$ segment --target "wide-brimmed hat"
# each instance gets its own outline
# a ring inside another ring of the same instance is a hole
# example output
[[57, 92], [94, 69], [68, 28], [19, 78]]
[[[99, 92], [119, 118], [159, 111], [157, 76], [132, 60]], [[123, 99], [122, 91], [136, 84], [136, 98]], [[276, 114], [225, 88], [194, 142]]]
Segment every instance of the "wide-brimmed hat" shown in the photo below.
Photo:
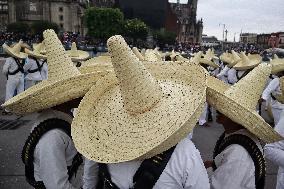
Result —
[[223, 63], [227, 64], [227, 66], [231, 68], [232, 67], [237, 63], [234, 59], [232, 54], [227, 52], [223, 53], [220, 57], [220, 59]]
[[45, 44], [41, 43], [37, 45], [35, 45], [33, 46], [34, 50], [35, 51], [28, 50], [30, 49], [25, 48], [25, 53], [29, 55], [30, 56], [40, 59], [46, 59], [47, 57], [47, 56], [41, 53], [42, 49], [43, 49], [44, 45]]
[[2, 45], [4, 52], [5, 52], [11, 56], [16, 58], [23, 59], [27, 58], [28, 55], [25, 53], [21, 52], [21, 50], [22, 46], [21, 46], [23, 43], [21, 39], [19, 42], [12, 47], [10, 47], [6, 44], [5, 43]]
[[[38, 48], [40, 49], [40, 53], [45, 55], [46, 54], [46, 50], [44, 44], [43, 43], [39, 43], [37, 44], [33, 44], [33, 49]], [[40, 48], [38, 47], [36, 46], [40, 46]]]
[[248, 57], [244, 52], [241, 52], [240, 55], [241, 59], [242, 60], [237, 63], [237, 64], [233, 66], [234, 69], [239, 70], [246, 70], [251, 69], [255, 67], [261, 63], [261, 57], [253, 56]]
[[78, 50], [75, 42], [73, 42], [71, 48], [71, 50], [67, 51], [67, 53], [71, 58], [71, 60], [76, 62], [77, 61], [81, 61], [85, 60], [89, 58], [89, 53], [85, 51], [79, 50]]
[[115, 72], [107, 75], [96, 83], [85, 96], [81, 102], [72, 124], [72, 138], [78, 151], [89, 159], [97, 162], [110, 163], [115, 163], [137, 159], [143, 159], [151, 157], [164, 151], [175, 145], [191, 131], [195, 125], [204, 107], [207, 75], [201, 67], [194, 64], [187, 64], [185, 67], [175, 63], [157, 64], [152, 64], [150, 69], [146, 69], [143, 64], [133, 53], [121, 36], [113, 36], [107, 42], [113, 65]]
[[204, 58], [200, 58], [199, 62], [200, 64], [204, 64], [210, 66], [214, 68], [218, 68], [220, 66], [218, 65], [214, 62], [212, 61], [213, 57], [210, 48], [208, 51], [207, 49], [205, 56], [204, 54]]
[[221, 81], [217, 79], [208, 82], [207, 95], [207, 102], [217, 109], [220, 112], [235, 122], [241, 125], [247, 129], [259, 138], [263, 140], [268, 143], [276, 142], [283, 139], [278, 133], [274, 131], [272, 127], [264, 121], [264, 119], [256, 112], [256, 108], [259, 99], [261, 95], [271, 71], [271, 66], [266, 64], [261, 64], [249, 73], [237, 83], [230, 87], [225, 84]]
[[82, 63], [82, 66], [78, 68], [81, 73], [84, 74], [100, 71], [108, 71], [113, 70], [113, 67], [111, 61], [111, 57], [109, 56], [99, 56], [90, 59]]
[[137, 48], [138, 47], [133, 47], [132, 50], [134, 54], [138, 57], [140, 61], [143, 61], [144, 60], [144, 56], [141, 54]]
[[281, 59], [277, 57], [279, 56], [275, 55], [274, 54], [274, 59], [270, 61], [270, 63], [272, 66], [272, 72], [270, 73], [274, 74], [284, 71], [284, 60], [283, 58]]
[[39, 111], [68, 101], [83, 96], [98, 79], [106, 74], [105, 72], [100, 72], [88, 74], [81, 74], [77, 68], [73, 64], [70, 58], [66, 53], [64, 48], [56, 34], [53, 30], [47, 30], [43, 32], [44, 42], [47, 51], [48, 73], [48, 79], [43, 81], [36, 85], [35, 85], [14, 97], [5, 102], [2, 106], [11, 111], [17, 113], [21, 114]]
[[161, 57], [158, 57], [156, 53], [153, 49], [147, 49], [145, 53], [144, 60], [145, 58], [145, 62], [146, 61], [152, 62], [161, 61]]
[[202, 51], [200, 51], [196, 53], [193, 55], [194, 56], [190, 58], [190, 62], [192, 63], [199, 64], [202, 54], [203, 55]]

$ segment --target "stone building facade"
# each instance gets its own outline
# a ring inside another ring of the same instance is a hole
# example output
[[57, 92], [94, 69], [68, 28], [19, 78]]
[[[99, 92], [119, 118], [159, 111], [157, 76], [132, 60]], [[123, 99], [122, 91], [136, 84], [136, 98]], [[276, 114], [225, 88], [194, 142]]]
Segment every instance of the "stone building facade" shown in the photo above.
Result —
[[189, 44], [196, 43], [201, 43], [202, 39], [203, 26], [203, 22], [201, 18], [201, 20], [197, 20], [196, 16], [197, 10], [197, 6], [198, 0], [188, 0], [187, 4], [182, 4], [177, 0], [177, 3], [171, 3], [171, 7], [174, 12], [177, 16], [178, 20], [177, 21], [178, 28], [177, 35], [177, 41], [183, 43], [191, 43]]
[[[17, 22], [21, 22], [32, 23], [33, 21], [46, 20], [58, 24], [59, 28], [63, 31], [79, 32], [84, 33], [83, 20], [83, 16], [84, 10], [88, 4], [88, 0], [8, 0], [8, 11], [6, 15], [8, 22], [3, 23], [0, 16], [0, 25], [6, 25], [9, 23]], [[0, 5], [2, 1], [0, 0]], [[1, 17], [1, 10], [0, 15]]]

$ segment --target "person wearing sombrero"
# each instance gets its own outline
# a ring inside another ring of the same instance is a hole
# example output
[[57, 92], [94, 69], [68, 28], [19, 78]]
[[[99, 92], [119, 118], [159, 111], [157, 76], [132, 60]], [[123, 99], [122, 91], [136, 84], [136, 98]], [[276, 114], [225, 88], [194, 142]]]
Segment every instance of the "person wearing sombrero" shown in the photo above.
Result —
[[215, 76], [219, 79], [225, 82], [226, 83], [228, 83], [228, 71], [241, 59], [233, 49], [231, 54], [227, 52], [223, 53], [220, 57], [220, 59], [223, 65], [222, 70]]
[[[2, 46], [5, 53], [6, 52], [10, 57], [6, 58], [5, 64], [4, 64], [2, 72], [6, 76], [7, 80], [6, 87], [6, 92], [5, 101], [6, 101], [13, 97], [15, 93], [19, 94], [24, 91], [24, 74], [27, 70], [26, 66], [25, 65], [25, 59], [27, 58], [27, 54], [21, 52], [21, 46], [23, 42], [20, 40], [19, 42], [12, 47], [9, 47], [5, 42]], [[10, 114], [12, 113], [5, 109], [2, 113], [4, 115]]]
[[269, 102], [268, 103], [271, 108], [272, 114], [273, 114], [274, 124], [277, 125], [277, 124], [280, 119], [280, 115], [283, 110], [284, 112], [284, 63], [284, 59], [281, 59], [276, 56], [270, 63], [272, 66], [272, 70], [271, 74], [277, 75], [275, 76], [277, 77], [270, 81], [270, 82], [263, 92], [261, 101]]
[[71, 50], [68, 50], [67, 53], [76, 66], [76, 67], [80, 67], [82, 63], [80, 62], [87, 60], [89, 57], [90, 56], [88, 52], [82, 50], [78, 50], [75, 42], [72, 42]]
[[26, 76], [25, 77], [25, 89], [27, 89], [38, 83], [43, 80], [46, 79], [48, 71], [47, 69], [48, 69], [46, 60], [47, 56], [43, 54], [42, 55], [43, 43], [41, 43], [37, 45], [33, 45], [34, 51], [28, 50], [30, 49], [25, 49], [25, 53], [28, 54], [27, 64], [26, 66], [28, 70], [26, 71], [28, 72]]
[[53, 30], [47, 30], [43, 32], [44, 42], [47, 53], [47, 59], [49, 66], [49, 74], [48, 79], [41, 82], [5, 102], [2, 106], [11, 111], [18, 114], [23, 114], [35, 112], [39, 113], [34, 124], [32, 131], [25, 144], [22, 153], [22, 160], [25, 165], [25, 173], [27, 182], [35, 188], [59, 189], [74, 188], [81, 188], [80, 182], [81, 178], [79, 174], [76, 173], [82, 161], [82, 157], [76, 150], [71, 137], [71, 128], [72, 116], [71, 109], [77, 107], [81, 99], [95, 82], [106, 73], [104, 72], [99, 72], [87, 74], [81, 74], [77, 68], [73, 64], [70, 58], [66, 53], [64, 48], [56, 34]]
[[210, 179], [211, 184], [211, 188], [226, 189], [252, 188], [260, 189], [264, 189], [265, 173], [265, 160], [263, 154], [263, 150], [260, 144], [260, 140], [266, 143], [276, 142], [283, 139], [270, 125], [266, 123], [264, 119], [256, 112], [256, 106], [271, 71], [271, 66], [266, 64], [261, 64], [232, 86], [230, 86], [215, 78], [210, 78], [208, 81], [207, 96], [207, 102], [213, 106], [217, 111], [217, 122], [223, 126], [225, 131], [224, 132], [216, 143], [213, 154], [213, 161], [205, 161], [205, 167], [213, 167], [214, 171]]
[[112, 62], [115, 72], [107, 75], [98, 81], [85, 96], [81, 102], [76, 115], [72, 124], [72, 134], [77, 150], [88, 159], [85, 163], [84, 172], [84, 188], [118, 188], [122, 189], [137, 188], [194, 188], [198, 189], [209, 188], [209, 181], [199, 153], [191, 141], [186, 137], [193, 128], [202, 111], [205, 100], [206, 82], [207, 76], [202, 68], [194, 64], [188, 64], [184, 66], [175, 63], [159, 64], [152, 64], [146, 69], [143, 64], [134, 54], [121, 36], [112, 36], [107, 42]]
[[240, 61], [237, 62], [228, 72], [228, 83], [231, 85], [235, 84], [237, 82], [244, 77], [255, 67], [259, 64], [261, 63], [261, 57], [249, 57], [244, 53], [246, 52], [240, 52]]
[[[208, 49], [206, 52], [206, 54], [198, 60], [197, 61], [199, 64], [207, 70], [209, 74], [215, 76], [216, 72], [216, 69], [219, 68], [219, 65], [214, 62], [213, 61], [213, 54], [211, 53], [211, 49]], [[211, 107], [206, 103], [204, 107], [203, 113], [201, 115], [198, 122], [199, 126], [209, 127], [211, 126], [207, 123], [213, 121]], [[199, 56], [198, 53], [197, 56]]]

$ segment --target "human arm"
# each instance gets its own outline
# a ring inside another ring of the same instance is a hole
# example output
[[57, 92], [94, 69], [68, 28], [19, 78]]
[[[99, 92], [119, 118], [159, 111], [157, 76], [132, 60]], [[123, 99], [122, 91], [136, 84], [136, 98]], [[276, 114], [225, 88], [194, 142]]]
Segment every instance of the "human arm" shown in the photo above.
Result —
[[272, 80], [265, 89], [262, 94], [261, 100], [262, 98], [264, 102], [265, 101], [269, 99], [272, 92], [276, 90], [279, 85], [279, 78], [276, 78]]
[[230, 68], [227, 66], [225, 66], [221, 71], [220, 73], [215, 76], [218, 78], [219, 78], [223, 76], [227, 73]]
[[190, 189], [209, 189], [209, 181], [207, 173], [202, 161], [199, 151], [195, 147], [193, 143], [187, 138], [185, 138], [177, 145], [175, 150], [172, 155], [166, 167], [155, 185], [153, 189], [177, 188]]
[[234, 144], [229, 146], [225, 150], [215, 157], [215, 162], [217, 169], [213, 173], [210, 179], [211, 189], [226, 189], [231, 188], [229, 189], [250, 188], [255, 188], [255, 176], [254, 169], [255, 169], [253, 161], [248, 153], [244, 148], [239, 145]]
[[[284, 140], [282, 140], [274, 143], [266, 144], [264, 148], [265, 157], [267, 158], [277, 165], [281, 167], [284, 167]], [[275, 129], [280, 135], [284, 136], [284, 130], [283, 126], [284, 124], [284, 113], [282, 113], [281, 116], [281, 118], [278, 123], [275, 127]]]
[[97, 163], [94, 161], [89, 160], [86, 158], [85, 157], [84, 172], [83, 176], [83, 180], [84, 186], [83, 184], [83, 189], [95, 189], [98, 181], [98, 172], [99, 170], [98, 163]]
[[42, 137], [37, 145], [36, 150], [36, 154], [39, 160], [39, 174], [44, 184], [47, 189], [77, 189], [69, 182], [68, 177], [69, 177], [67, 167], [65, 149], [66, 151], [67, 146], [71, 144], [71, 139], [63, 131], [53, 130], [47, 133]]
[[11, 60], [8, 58], [7, 58], [3, 67], [2, 72], [4, 75], [7, 75], [11, 64]]

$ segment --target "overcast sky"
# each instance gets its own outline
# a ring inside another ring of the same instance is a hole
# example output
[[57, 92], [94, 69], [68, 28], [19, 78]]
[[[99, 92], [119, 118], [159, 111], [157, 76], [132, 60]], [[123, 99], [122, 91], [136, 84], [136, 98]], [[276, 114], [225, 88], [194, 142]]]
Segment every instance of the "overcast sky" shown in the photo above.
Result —
[[[254, 33], [268, 33], [282, 31], [284, 32], [284, 0], [198, 0], [197, 17], [198, 19], [203, 18], [204, 23], [204, 27], [203, 34], [212, 35], [216, 36], [220, 40], [222, 39], [223, 25], [218, 24], [225, 24], [228, 31], [228, 40], [233, 42], [234, 34], [236, 35], [236, 40], [238, 41], [241, 29], [243, 33], [247, 32]], [[187, 0], [180, 0], [181, 3], [187, 3]], [[169, 2], [176, 2], [176, 0], [169, 0]]]

